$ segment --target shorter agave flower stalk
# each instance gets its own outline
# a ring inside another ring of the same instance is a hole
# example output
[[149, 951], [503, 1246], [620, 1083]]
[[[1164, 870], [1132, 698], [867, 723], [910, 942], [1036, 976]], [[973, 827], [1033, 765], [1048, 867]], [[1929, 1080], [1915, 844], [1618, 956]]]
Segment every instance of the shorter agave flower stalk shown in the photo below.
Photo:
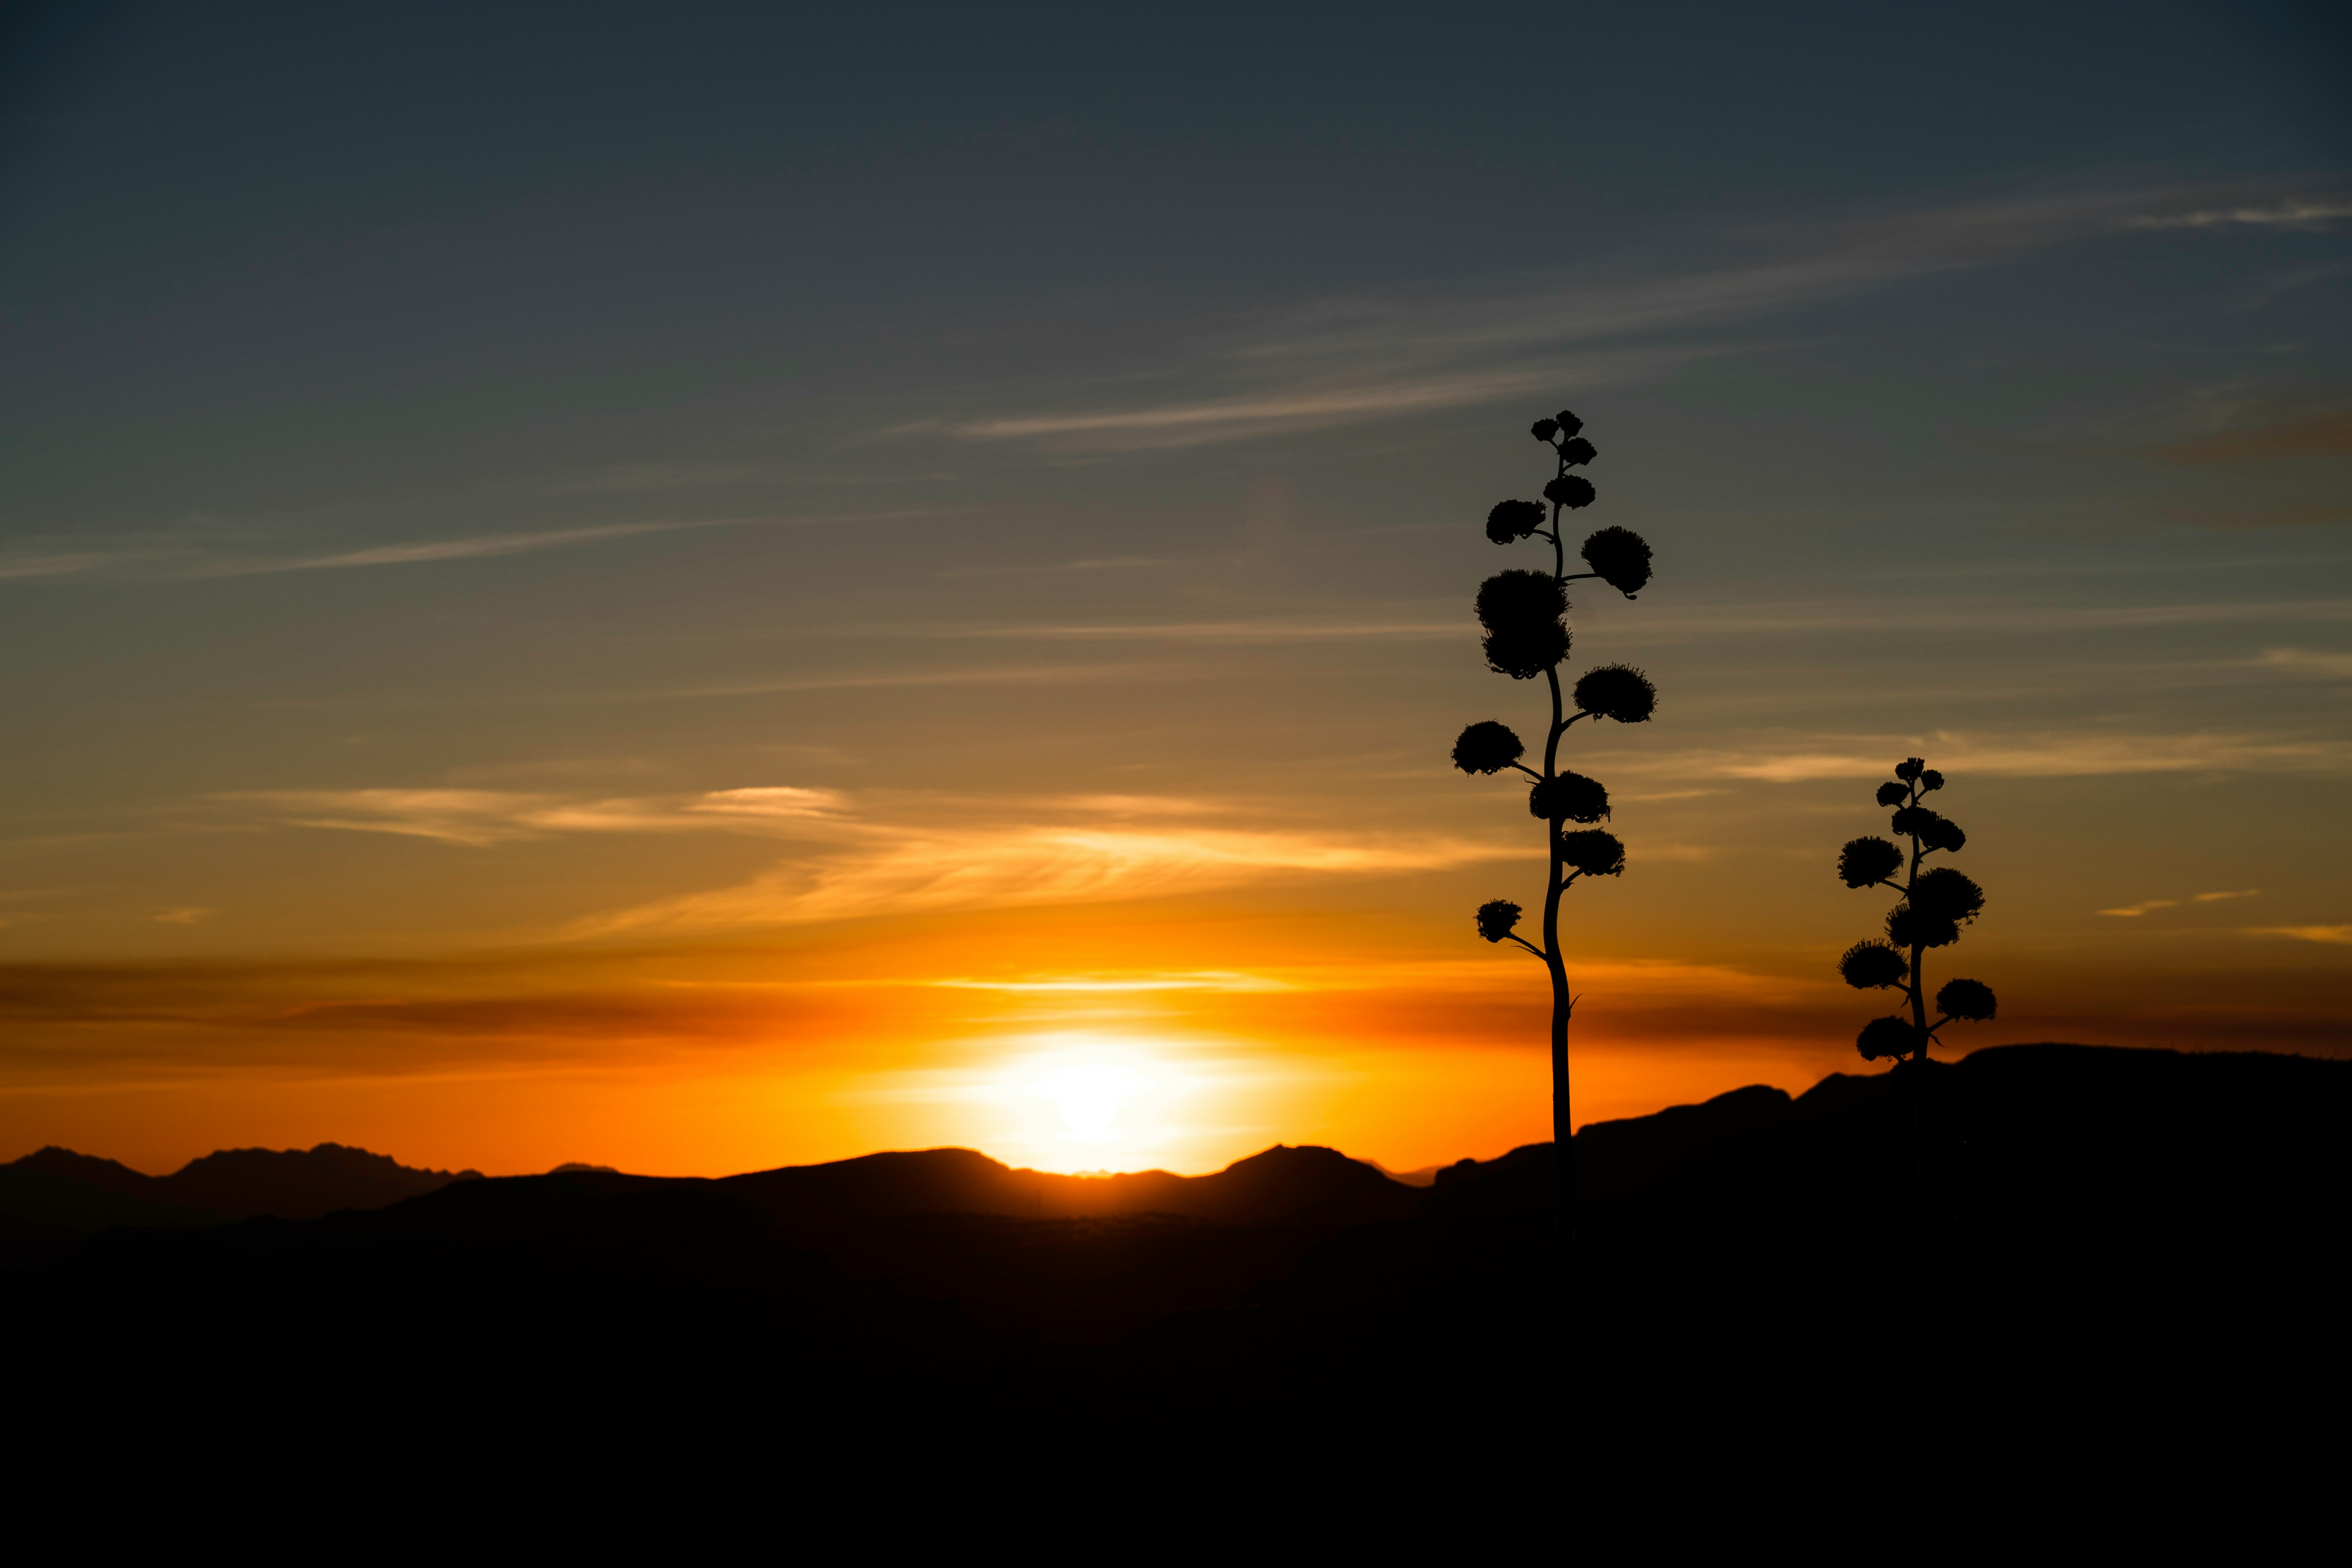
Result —
[[1969, 876], [1948, 867], [1923, 868], [1927, 855], [1958, 852], [1967, 837], [1958, 826], [1920, 803], [1925, 795], [1943, 788], [1943, 775], [1912, 757], [1895, 768], [1896, 779], [1878, 786], [1877, 804], [1894, 808], [1891, 826], [1897, 836], [1909, 838], [1910, 853], [1885, 838], [1869, 835], [1848, 842], [1839, 854], [1838, 876], [1851, 889], [1889, 886], [1905, 896], [1886, 915], [1885, 939], [1856, 942], [1837, 962], [1840, 975], [1855, 989], [1897, 989], [1905, 995], [1910, 1016], [1890, 1016], [1872, 1020], [1860, 1033], [1856, 1045], [1864, 1059], [1924, 1060], [1940, 1028], [1954, 1020], [1986, 1021], [1995, 1016], [1996, 999], [1990, 988], [1970, 978], [1948, 981], [1936, 994], [1937, 1019], [1927, 1020], [1923, 964], [1925, 952], [1958, 942], [1961, 926], [1973, 921], [1984, 905], [1984, 893]]
[[1580, 546], [1586, 573], [1567, 574], [1562, 513], [1591, 505], [1597, 491], [1575, 468], [1590, 464], [1597, 455], [1574, 415], [1565, 411], [1534, 424], [1531, 434], [1556, 452], [1556, 475], [1543, 487], [1543, 502], [1507, 500], [1490, 510], [1486, 533], [1497, 545], [1537, 537], [1554, 546], [1553, 571], [1507, 569], [1485, 581], [1475, 602], [1488, 668], [1517, 680], [1546, 679], [1551, 708], [1539, 771], [1526, 762], [1527, 746], [1508, 726], [1491, 721], [1468, 725], [1454, 745], [1453, 763], [1466, 773], [1490, 775], [1512, 768], [1530, 779], [1528, 813], [1546, 826], [1548, 858], [1540, 946], [1516, 932], [1522, 907], [1507, 900], [1489, 900], [1475, 912], [1477, 934], [1492, 943], [1513, 942], [1545, 963], [1554, 993], [1551, 1031], [1554, 1129], [1561, 1174], [1563, 1235], [1571, 1215], [1567, 1028], [1572, 1005], [1559, 930], [1561, 896], [1579, 878], [1622, 874], [1624, 847], [1611, 832], [1592, 826], [1610, 817], [1609, 793], [1597, 780], [1559, 767], [1559, 742], [1575, 722], [1588, 719], [1635, 723], [1649, 721], [1655, 708], [1655, 689], [1641, 670], [1621, 664], [1593, 668], [1564, 693], [1559, 669], [1571, 646], [1566, 584], [1595, 577], [1632, 598], [1651, 578], [1651, 549], [1640, 536], [1617, 526], [1592, 532]]

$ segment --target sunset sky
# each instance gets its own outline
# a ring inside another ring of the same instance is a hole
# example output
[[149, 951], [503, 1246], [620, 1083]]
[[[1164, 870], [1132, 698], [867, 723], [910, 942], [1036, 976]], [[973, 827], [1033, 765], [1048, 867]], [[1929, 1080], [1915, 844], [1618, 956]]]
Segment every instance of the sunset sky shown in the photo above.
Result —
[[0, 30], [0, 1160], [58, 1142], [159, 1172], [221, 1145], [357, 1142], [414, 1163], [521, 1173], [569, 1159], [705, 1175], [940, 1143], [1053, 1169], [1211, 1169], [1274, 1142], [1323, 1142], [1404, 1171], [1549, 1136], [1542, 968], [1472, 930], [1482, 900], [1540, 902], [1541, 837], [1517, 787], [1447, 766], [1466, 721], [1541, 722], [1540, 690], [1485, 670], [1469, 605], [1481, 577], [1538, 553], [1486, 542], [1485, 512], [1550, 477], [1528, 422], [1570, 405], [1600, 451], [1586, 523], [1641, 531], [1658, 562], [1639, 600], [1576, 592], [1570, 667], [1631, 660], [1660, 687], [1654, 723], [1573, 731], [1566, 761], [1611, 786], [1629, 869], [1568, 896], [1577, 1122], [1865, 1067], [1851, 1040], [1886, 999], [1843, 988], [1832, 963], [1885, 909], [1831, 871], [1897, 759], [1938, 766], [1987, 912], [1928, 972], [1993, 984], [1999, 1019], [1947, 1032], [1956, 1047], [2037, 1040], [2352, 1053], [2352, 24], [2340, 5], [2133, 5], [1238, 8], [30, 6]]

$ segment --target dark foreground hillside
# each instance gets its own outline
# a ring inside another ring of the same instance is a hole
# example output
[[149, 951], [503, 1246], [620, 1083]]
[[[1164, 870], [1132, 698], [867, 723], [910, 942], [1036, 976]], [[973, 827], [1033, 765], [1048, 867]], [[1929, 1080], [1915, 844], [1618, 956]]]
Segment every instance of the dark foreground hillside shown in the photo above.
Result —
[[962, 1151], [936, 1151], [701, 1182], [593, 1173], [454, 1183], [382, 1209], [173, 1230], [118, 1228], [21, 1252], [5, 1299], [21, 1396], [61, 1434], [97, 1413], [145, 1428], [227, 1430], [301, 1412], [406, 1443], [495, 1430], [502, 1446], [572, 1445], [657, 1431], [673, 1452], [714, 1448], [744, 1464], [781, 1445], [816, 1447], [804, 1463], [1077, 1468], [1351, 1464], [1453, 1453], [1495, 1471], [1672, 1467], [1743, 1450], [1751, 1463], [1810, 1444], [1824, 1467], [1885, 1467], [2000, 1431], [2012, 1447], [2150, 1421], [2173, 1433], [2189, 1401], [2268, 1398], [2283, 1378], [2315, 1392], [2334, 1376], [2341, 1308], [2336, 1278], [2352, 1202], [2352, 1063], [2048, 1046], [1998, 1048], [1896, 1078], [1833, 1078], [1795, 1100], [1765, 1088], [1584, 1131], [1574, 1141], [1581, 1202], [1567, 1285], [1554, 1268], [1552, 1150], [1539, 1145], [1412, 1189], [1327, 1150], [1272, 1150], [1216, 1176], [1061, 1186]]

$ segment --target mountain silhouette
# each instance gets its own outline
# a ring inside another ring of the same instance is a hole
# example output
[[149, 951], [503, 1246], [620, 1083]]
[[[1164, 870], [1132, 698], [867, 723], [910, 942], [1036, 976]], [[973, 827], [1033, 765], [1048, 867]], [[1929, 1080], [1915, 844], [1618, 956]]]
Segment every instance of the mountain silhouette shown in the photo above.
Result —
[[1364, 1224], [1407, 1217], [1420, 1208], [1421, 1194], [1371, 1165], [1327, 1148], [1276, 1146], [1212, 1174], [1190, 1178], [1158, 1170], [1101, 1177], [1076, 1177], [1009, 1167], [972, 1151], [953, 1149], [880, 1154], [821, 1165], [795, 1167], [725, 1178], [718, 1185], [785, 1224], [806, 1226], [930, 1213], [960, 1213], [1043, 1220], [1157, 1214], [1239, 1226]]
[[[1012, 1168], [968, 1149], [902, 1152], [709, 1180], [585, 1170], [476, 1181], [411, 1172], [433, 1189], [379, 1208], [74, 1231], [0, 1203], [10, 1267], [0, 1318], [27, 1360], [22, 1397], [60, 1422], [143, 1416], [187, 1427], [327, 1399], [406, 1441], [517, 1418], [560, 1447], [575, 1433], [734, 1434], [742, 1452], [694, 1449], [717, 1475], [788, 1427], [810, 1474], [872, 1456], [1030, 1487], [1150, 1475], [1366, 1476], [1365, 1434], [1423, 1444], [1417, 1458], [1541, 1486], [1547, 1447], [1525, 1436], [1535, 1392], [1572, 1366], [1580, 1486], [1811, 1448], [1827, 1467], [1968, 1439], [2026, 1448], [2043, 1436], [2158, 1426], [2188, 1394], [2327, 1385], [2340, 1356], [2328, 1316], [2352, 1186], [2352, 1062], [2055, 1046], [2001, 1047], [1872, 1077], [1832, 1076], [1799, 1097], [1759, 1086], [1576, 1134], [1578, 1213], [1565, 1280], [1553, 1245], [1558, 1152], [1547, 1143], [1443, 1167], [1418, 1188], [1328, 1149], [1276, 1147], [1207, 1176], [1068, 1177]], [[12, 1194], [34, 1179], [131, 1205], [168, 1181], [58, 1150], [6, 1167]], [[207, 1175], [216, 1205], [255, 1194]]]
[[295, 1219], [312, 1218], [344, 1208], [379, 1208], [480, 1173], [414, 1169], [364, 1150], [325, 1142], [307, 1151], [250, 1148], [218, 1151], [191, 1162], [169, 1176], [154, 1177], [113, 1162], [50, 1145], [0, 1167], [0, 1215], [54, 1229], [88, 1232], [118, 1226], [183, 1226], [210, 1225], [262, 1215]]
[[[601, 1165], [568, 1163], [541, 1178], [509, 1178], [507, 1183], [614, 1178], [595, 1190], [647, 1192], [689, 1184], [708, 1184], [788, 1228], [803, 1229], [913, 1215], [951, 1213], [1055, 1220], [1154, 1214], [1235, 1225], [1357, 1224], [1405, 1217], [1418, 1211], [1422, 1194], [1373, 1167], [1325, 1148], [1276, 1146], [1209, 1175], [1190, 1178], [1158, 1170], [1103, 1177], [1078, 1177], [1010, 1167], [970, 1149], [878, 1153], [838, 1162], [703, 1180], [635, 1176]], [[117, 1226], [189, 1226], [263, 1215], [304, 1220], [339, 1210], [380, 1208], [480, 1173], [412, 1169], [364, 1150], [325, 1142], [310, 1151], [227, 1150], [201, 1157], [168, 1177], [152, 1177], [112, 1162], [51, 1146], [0, 1168], [0, 1214], [41, 1226], [89, 1232]]]

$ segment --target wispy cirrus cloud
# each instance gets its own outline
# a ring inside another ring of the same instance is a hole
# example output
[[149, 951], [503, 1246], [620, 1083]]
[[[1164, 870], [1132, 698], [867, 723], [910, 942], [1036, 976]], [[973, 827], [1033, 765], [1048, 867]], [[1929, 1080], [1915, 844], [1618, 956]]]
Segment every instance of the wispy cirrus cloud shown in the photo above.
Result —
[[660, 520], [562, 529], [514, 531], [446, 539], [403, 542], [314, 555], [222, 561], [195, 574], [201, 575], [247, 575], [290, 572], [352, 569], [492, 558], [597, 544], [652, 535], [778, 525], [807, 526], [845, 522], [896, 521], [931, 514], [920, 509], [853, 513], [772, 514], [708, 519]]
[[35, 579], [75, 575], [94, 572], [108, 566], [136, 561], [152, 561], [158, 552], [147, 551], [12, 552], [0, 552], [0, 580]]
[[332, 570], [499, 557], [693, 529], [739, 525], [731, 521], [701, 522], [639, 522], [401, 542], [302, 558], [223, 563], [207, 570], [205, 575], [243, 575], [297, 571]]
[[[1629, 647], [1738, 636], [1807, 635], [1827, 632], [1936, 631], [2098, 632], [2250, 621], [2267, 623], [2352, 621], [2352, 597], [2153, 605], [2021, 605], [2000, 599], [1954, 601], [1949, 595], [1932, 599], [1880, 600], [1864, 605], [1834, 600], [1702, 605], [1686, 613], [1647, 616], [1612, 628], [1611, 637]], [[1371, 638], [1441, 639], [1475, 637], [1475, 624], [1468, 613], [1409, 604], [1369, 606], [1354, 615], [1307, 615], [1221, 620], [1074, 623], [1049, 622], [856, 627], [846, 635], [941, 639], [1265, 644]], [[892, 682], [903, 677], [861, 678]]]
[[1443, 868], [1524, 854], [1524, 846], [1490, 844], [1440, 835], [1346, 835], [1304, 831], [1013, 825], [947, 833], [904, 827], [879, 830], [859, 844], [788, 863], [735, 886], [658, 900], [574, 922], [568, 934], [592, 938], [643, 930], [750, 928], [950, 909], [1107, 901], [1209, 890], [1286, 874], [1383, 874]]
[[101, 550], [20, 549], [0, 552], [0, 580], [87, 575], [158, 575], [168, 578], [205, 579], [414, 565], [488, 559], [597, 545], [656, 535], [773, 525], [803, 526], [901, 520], [935, 514], [918, 509], [873, 512], [768, 515], [709, 519], [661, 520], [402, 541], [327, 552], [278, 550], [218, 541], [144, 544]]
[[1630, 641], [1759, 634], [1862, 633], [1890, 630], [2059, 632], [2109, 631], [2238, 622], [2331, 622], [2352, 619], [2352, 597], [2137, 605], [2024, 604], [1998, 599], [1959, 600], [1946, 598], [1881, 600], [1862, 605], [1832, 600], [1702, 605], [1690, 613], [1643, 617], [1612, 631], [1612, 637]]
[[1091, 395], [1076, 391], [1042, 410], [925, 419], [880, 433], [1108, 452], [1183, 447], [1317, 429], [1527, 396], [1568, 395], [1653, 378], [1696, 360], [1756, 348], [1756, 326], [1810, 305], [1923, 276], [1998, 264], [2059, 243], [2137, 229], [2212, 227], [2224, 223], [2325, 223], [2336, 209], [2328, 203], [2196, 207], [2169, 215], [2149, 211], [2197, 199], [2184, 193], [2146, 190], [2035, 196], [1765, 229], [1738, 237], [1738, 262], [1670, 270], [1645, 258], [1465, 297], [1326, 300], [1232, 335], [1160, 376], [1170, 394], [1138, 398], [1132, 381], [1106, 384]]
[[1203, 826], [1233, 810], [1231, 803], [1189, 797], [1091, 795], [964, 805], [960, 814], [973, 826], [941, 832], [936, 797], [858, 804], [839, 791], [793, 786], [750, 786], [687, 795], [599, 797], [475, 789], [389, 789], [254, 792], [216, 798], [231, 805], [260, 809], [284, 826], [416, 837], [474, 849], [565, 835], [726, 831], [789, 838], [817, 846], [740, 884], [673, 897], [572, 922], [564, 935], [593, 938], [643, 929], [711, 929], [796, 924], [887, 913], [1129, 899], [1211, 889], [1285, 875], [1369, 875], [1437, 869], [1524, 854], [1524, 847], [1424, 833], [1358, 833]]
[[564, 834], [768, 829], [781, 823], [804, 825], [837, 819], [844, 802], [838, 792], [783, 786], [730, 789], [689, 796], [583, 798], [525, 792], [441, 788], [245, 792], [215, 797], [225, 803], [259, 808], [289, 826], [417, 837], [477, 847]]
[[2202, 209], [2165, 216], [2138, 216], [2125, 219], [2122, 227], [2148, 230], [2245, 227], [2266, 228], [2319, 228], [2352, 217], [2352, 200], [2328, 199], [2280, 201], [2268, 205], [2242, 205]]
[[2300, 941], [2326, 944], [2352, 944], [2352, 924], [2244, 928], [2249, 935], [2281, 937]]
[[1019, 995], [1082, 995], [1191, 991], [1244, 994], [1287, 991], [1297, 988], [1288, 983], [1261, 974], [1237, 971], [1202, 971], [1040, 976], [1011, 979], [940, 978], [917, 982], [930, 987], [982, 991]]
[[1084, 437], [1102, 446], [1184, 446], [1289, 430], [1316, 428], [1401, 414], [1484, 403], [1538, 390], [1556, 390], [1559, 383], [1549, 373], [1524, 368], [1475, 374], [1399, 378], [1352, 384], [1296, 387], [1268, 394], [1244, 395], [1118, 411], [1102, 410], [975, 420], [929, 426], [970, 440], [999, 440], [1049, 437]]
[[2352, 679], [2352, 653], [2285, 647], [2264, 649], [2259, 661], [2263, 666], [2289, 673], [2329, 679]]
[[[2175, 899], [2152, 899], [2133, 905], [2100, 910], [2095, 912], [2105, 917], [2137, 918], [2158, 910], [2182, 907], [2183, 900]], [[2259, 895], [2260, 889], [2206, 892], [2193, 895], [2187, 902], [2198, 904], [2231, 900]]]
[[1160, 641], [1231, 643], [1270, 643], [1369, 638], [1462, 637], [1475, 634], [1475, 626], [1466, 616], [1457, 619], [1346, 620], [1283, 619], [1079, 625], [1036, 624], [939, 630], [933, 636], [1085, 641]]
[[2060, 731], [1987, 738], [1943, 731], [1927, 739], [1896, 735], [1740, 750], [1695, 751], [1647, 758], [1630, 752], [1612, 763], [1622, 770], [1676, 777], [1727, 777], [1780, 784], [1882, 774], [1895, 758], [1925, 751], [1944, 769], [1985, 775], [2053, 777], [2210, 772], [2298, 773], [2352, 771], [2352, 740], [2207, 731], [2179, 734], [2082, 733]]

